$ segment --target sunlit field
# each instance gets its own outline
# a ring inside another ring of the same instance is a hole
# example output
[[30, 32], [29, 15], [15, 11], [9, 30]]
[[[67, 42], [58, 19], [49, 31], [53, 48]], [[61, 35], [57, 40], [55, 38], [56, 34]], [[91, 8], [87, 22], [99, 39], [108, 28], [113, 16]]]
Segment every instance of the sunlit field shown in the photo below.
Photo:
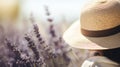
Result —
[[[40, 20], [42, 19], [37, 17], [36, 19], [36, 15], [35, 13], [31, 11], [32, 12], [26, 15], [28, 16], [23, 16], [22, 21], [19, 21], [24, 23], [24, 26], [29, 27], [26, 29], [24, 29], [24, 33], [23, 31], [22, 33], [20, 29], [18, 33], [17, 31], [12, 32], [12, 28], [11, 27], [13, 26], [6, 28], [11, 28], [10, 30], [8, 29], [7, 34], [5, 34], [3, 33], [7, 31], [3, 31], [6, 29], [2, 29], [1, 25], [0, 28], [0, 32], [1, 30], [0, 37], [0, 44], [1, 42], [0, 49], [0, 67], [80, 67], [83, 60], [87, 58], [88, 56], [88, 52], [84, 50], [82, 50], [75, 48], [69, 46], [62, 38], [63, 34], [72, 23], [78, 19], [79, 19], [78, 15], [73, 19], [69, 18], [66, 19], [65, 16], [65, 14], [60, 15], [60, 17], [63, 19], [57, 19], [59, 18], [50, 17], [55, 13], [51, 11], [49, 7], [50, 6], [44, 5], [43, 9], [44, 11], [45, 18], [42, 18], [44, 20]], [[31, 26], [26, 25], [28, 22], [30, 25]], [[11, 34], [9, 34], [9, 31], [13, 33]], [[56, 19], [58, 20], [62, 20], [60, 21], [56, 21]], [[78, 13], [71, 13], [73, 14], [77, 14]]]

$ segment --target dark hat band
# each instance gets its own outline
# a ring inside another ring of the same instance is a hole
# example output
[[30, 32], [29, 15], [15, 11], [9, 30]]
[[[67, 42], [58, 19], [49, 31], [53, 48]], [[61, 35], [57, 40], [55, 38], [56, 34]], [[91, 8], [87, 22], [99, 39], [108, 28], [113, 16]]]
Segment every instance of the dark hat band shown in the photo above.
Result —
[[81, 31], [84, 36], [93, 37], [104, 37], [116, 34], [120, 32], [120, 25], [118, 26], [116, 26], [116, 27], [104, 30], [96, 31], [86, 30], [81, 28]]

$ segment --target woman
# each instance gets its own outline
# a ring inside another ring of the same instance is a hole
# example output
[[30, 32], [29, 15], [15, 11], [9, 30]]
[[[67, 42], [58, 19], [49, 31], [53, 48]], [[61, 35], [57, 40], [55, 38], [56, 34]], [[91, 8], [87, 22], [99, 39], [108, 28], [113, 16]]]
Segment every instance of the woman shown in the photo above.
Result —
[[64, 34], [63, 37], [66, 42], [71, 46], [76, 48], [85, 49], [89, 50], [89, 58], [85, 60], [81, 67], [120, 67], [119, 65], [120, 63], [120, 56], [119, 58], [120, 52], [119, 53], [120, 47], [120, 1], [118, 0], [94, 0], [89, 4], [85, 6], [81, 13], [80, 20], [79, 20], [72, 25]]

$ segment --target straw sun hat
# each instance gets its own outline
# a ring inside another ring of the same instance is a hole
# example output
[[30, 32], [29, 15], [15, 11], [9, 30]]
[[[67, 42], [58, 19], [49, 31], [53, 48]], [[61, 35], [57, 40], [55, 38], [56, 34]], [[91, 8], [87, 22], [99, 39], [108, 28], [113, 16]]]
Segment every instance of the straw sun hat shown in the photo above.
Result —
[[120, 47], [120, 1], [118, 0], [99, 0], [91, 3], [87, 6], [85, 6], [85, 7], [81, 12], [80, 20], [79, 20], [72, 24], [72, 26], [64, 33], [63, 37], [66, 42], [71, 46], [77, 48], [93, 50], [100, 50], [116, 48]]

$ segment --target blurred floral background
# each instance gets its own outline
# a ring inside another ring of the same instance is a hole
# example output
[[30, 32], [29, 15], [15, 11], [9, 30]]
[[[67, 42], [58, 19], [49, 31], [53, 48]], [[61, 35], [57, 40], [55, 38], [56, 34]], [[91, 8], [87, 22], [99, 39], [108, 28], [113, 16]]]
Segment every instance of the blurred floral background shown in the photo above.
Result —
[[0, 33], [1, 34], [0, 36], [2, 36], [0, 39], [1, 40], [1, 44], [5, 44], [0, 46], [1, 53], [0, 54], [0, 67], [80, 67], [80, 66], [83, 61], [88, 55], [87, 56], [87, 51], [82, 50], [70, 47], [67, 43], [66, 44], [62, 38], [62, 36], [64, 32], [74, 21], [78, 20], [80, 16], [80, 12], [82, 7], [88, 0], [21, 0], [20, 3], [22, 20], [20, 21], [24, 23], [24, 27], [26, 23], [30, 23], [31, 24], [27, 31], [26, 29], [25, 32], [21, 34], [22, 33], [18, 34], [21, 35], [16, 37], [16, 35], [17, 33], [12, 34], [12, 36], [7, 34], [6, 35], [2, 35], [4, 33]]

